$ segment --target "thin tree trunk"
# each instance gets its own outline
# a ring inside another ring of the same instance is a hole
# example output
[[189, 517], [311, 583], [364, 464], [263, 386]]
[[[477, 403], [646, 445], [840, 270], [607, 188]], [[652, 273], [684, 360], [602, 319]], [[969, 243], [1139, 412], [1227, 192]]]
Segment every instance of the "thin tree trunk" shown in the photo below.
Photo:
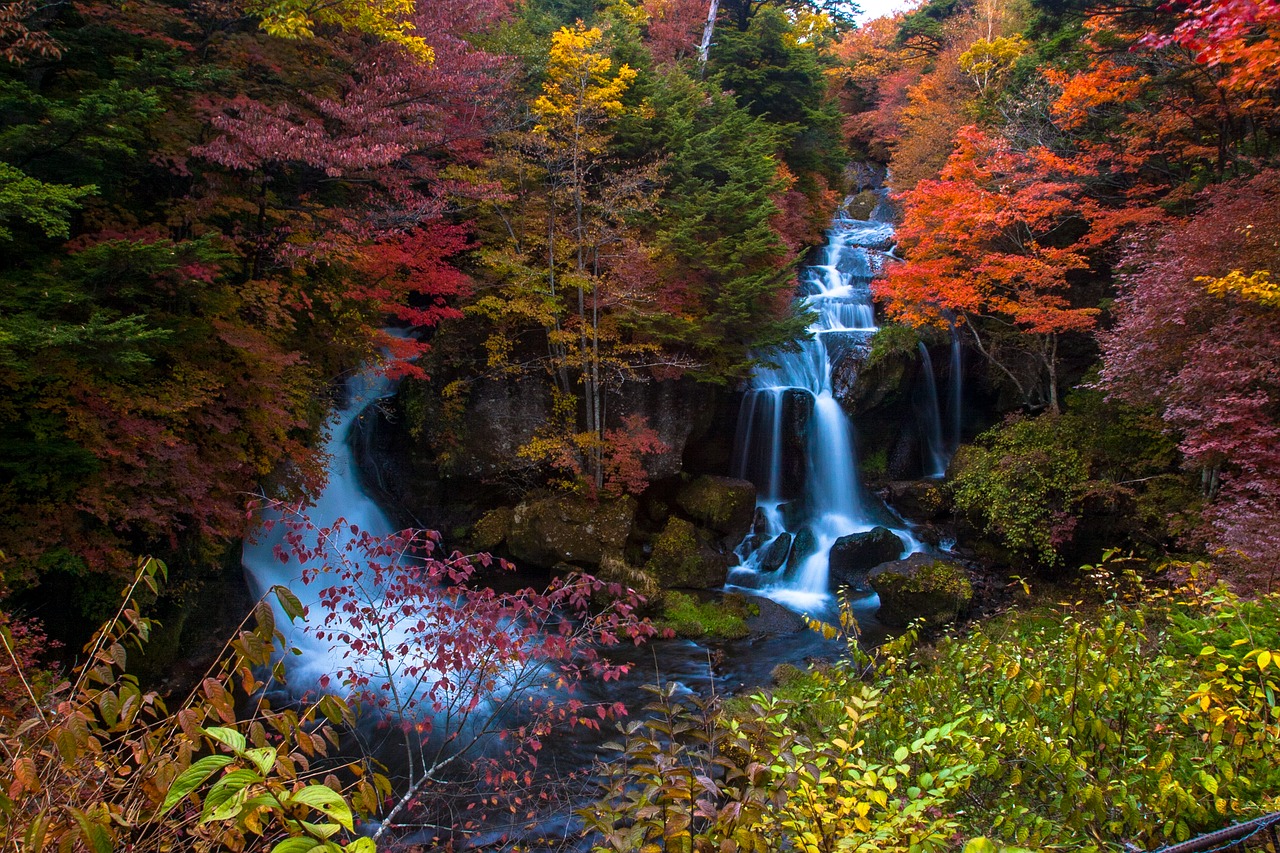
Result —
[[711, 0], [701, 43], [699, 49], [699, 76], [703, 75], [708, 58], [716, 19], [718, 12], [719, 0]]

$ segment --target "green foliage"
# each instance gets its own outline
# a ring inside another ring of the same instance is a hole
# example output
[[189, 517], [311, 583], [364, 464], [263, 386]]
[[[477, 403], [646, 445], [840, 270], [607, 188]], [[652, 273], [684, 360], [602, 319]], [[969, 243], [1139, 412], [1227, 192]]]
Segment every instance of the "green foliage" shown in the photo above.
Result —
[[879, 328], [871, 338], [869, 351], [866, 361], [866, 367], [869, 368], [889, 358], [907, 356], [915, 358], [918, 352], [919, 335], [913, 327], [902, 324], [887, 324]]
[[3, 223], [14, 218], [39, 229], [47, 237], [69, 237], [69, 219], [81, 199], [96, 192], [96, 186], [73, 187], [68, 185], [45, 183], [30, 177], [9, 164], [0, 161], [0, 241], [13, 240], [12, 231]]
[[[1077, 391], [1068, 396], [1065, 414], [1012, 419], [980, 436], [974, 446], [962, 447], [954, 462], [956, 472], [952, 485], [957, 509], [970, 517], [1007, 548], [1044, 566], [1059, 565], [1073, 546], [1095, 542], [1120, 543], [1156, 554], [1179, 529], [1179, 518], [1196, 504], [1196, 496], [1185, 475], [1178, 471], [1176, 445], [1150, 414], [1103, 399], [1096, 391]], [[1095, 558], [1102, 546], [1081, 557]]]
[[[0, 837], [8, 850], [60, 849], [161, 851], [175, 849], [345, 853], [374, 853], [370, 839], [351, 839], [354, 828], [353, 803], [372, 810], [390, 789], [386, 779], [355, 766], [355, 782], [345, 788], [336, 775], [343, 769], [322, 770], [327, 748], [335, 739], [328, 724], [349, 724], [354, 717], [345, 702], [330, 696], [298, 709], [274, 710], [260, 692], [267, 686], [255, 673], [279, 679], [282, 666], [275, 657], [282, 639], [271, 606], [264, 601], [255, 608], [256, 628], [243, 628], [227, 645], [224, 656], [186, 701], [171, 711], [156, 693], [145, 692], [126, 670], [129, 648], [145, 644], [156, 625], [141, 614], [136, 597], [145, 591], [155, 595], [168, 570], [156, 560], [143, 560], [118, 612], [96, 634], [68, 682], [42, 693], [4, 628], [4, 647], [30, 697], [17, 724], [0, 731], [0, 742], [8, 759], [0, 773]], [[290, 620], [303, 616], [303, 606], [288, 589], [271, 590]], [[237, 703], [255, 695], [248, 719], [237, 716]]]
[[852, 660], [830, 670], [786, 674], [779, 690], [733, 701], [731, 717], [713, 703], [679, 704], [670, 688], [659, 692], [654, 723], [629, 723], [620, 761], [607, 765], [611, 793], [585, 817], [603, 835], [597, 850], [700, 850], [736, 843], [741, 850], [952, 850], [965, 837], [969, 853], [1034, 849], [1103, 850], [1131, 842], [1149, 850], [1279, 806], [1280, 769], [1273, 757], [1279, 745], [1280, 596], [1245, 603], [1225, 589], [1189, 587], [1162, 594], [1148, 593], [1123, 560], [1111, 555], [1103, 565], [1086, 567], [1110, 600], [1094, 613], [1073, 609], [1004, 614], [966, 637], [944, 638], [931, 648], [918, 648], [914, 628], [869, 656], [857, 648], [856, 625], [845, 609], [841, 628], [821, 626], [830, 636], [845, 632]]
[[655, 622], [660, 629], [670, 629], [679, 637], [695, 639], [708, 636], [719, 639], [741, 639], [749, 634], [746, 621], [749, 612], [746, 603], [740, 596], [727, 595], [721, 600], [700, 601], [693, 595], [675, 591], [667, 591], [662, 598], [662, 617]]

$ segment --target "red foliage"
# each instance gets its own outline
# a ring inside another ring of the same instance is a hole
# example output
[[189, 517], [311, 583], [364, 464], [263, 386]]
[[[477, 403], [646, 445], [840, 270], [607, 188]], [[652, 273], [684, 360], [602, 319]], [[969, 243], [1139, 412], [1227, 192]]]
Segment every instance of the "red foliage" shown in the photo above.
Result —
[[612, 498], [625, 494], [640, 495], [649, 485], [649, 476], [644, 465], [644, 455], [649, 454], [663, 454], [671, 449], [661, 440], [657, 432], [650, 427], [643, 415], [636, 414], [624, 417], [622, 429], [610, 429], [605, 431], [604, 472], [603, 491]]
[[1252, 573], [1272, 575], [1279, 566], [1280, 540], [1274, 522], [1280, 515], [1280, 337], [1277, 333], [1277, 309], [1237, 296], [1211, 296], [1203, 278], [1217, 279], [1236, 269], [1248, 273], [1280, 270], [1280, 171], [1269, 170], [1248, 181], [1217, 187], [1205, 193], [1202, 210], [1187, 220], [1169, 221], [1130, 245], [1115, 327], [1101, 336], [1105, 361], [1103, 382], [1112, 393], [1132, 402], [1154, 406], [1181, 437], [1181, 447], [1188, 465], [1205, 473], [1209, 544], [1243, 554]]
[[1198, 63], [1221, 69], [1224, 75], [1224, 84], [1230, 88], [1260, 93], [1273, 88], [1280, 69], [1280, 0], [1199, 0], [1190, 4], [1177, 0], [1162, 7], [1167, 11], [1181, 11], [1181, 20], [1171, 34], [1150, 34], [1143, 40], [1148, 46], [1159, 48], [1175, 45], [1190, 51]]
[[661, 66], [673, 64], [684, 58], [695, 55], [701, 40], [707, 13], [707, 3], [703, 0], [645, 0], [642, 7], [649, 18], [645, 40], [656, 65]]

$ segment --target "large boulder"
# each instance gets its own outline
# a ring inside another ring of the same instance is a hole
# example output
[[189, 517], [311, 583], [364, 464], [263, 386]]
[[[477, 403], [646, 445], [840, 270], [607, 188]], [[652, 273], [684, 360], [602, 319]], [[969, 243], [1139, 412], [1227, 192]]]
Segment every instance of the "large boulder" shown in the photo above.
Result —
[[772, 572], [782, 567], [786, 561], [792, 542], [792, 535], [785, 532], [780, 534], [761, 550], [757, 563], [757, 569], [761, 572]]
[[950, 502], [939, 481], [931, 479], [925, 480], [895, 481], [887, 484], [882, 494], [886, 502], [906, 517], [918, 520], [935, 520], [950, 512]]
[[652, 543], [652, 552], [644, 570], [652, 576], [660, 588], [679, 588], [710, 589], [722, 586], [728, 577], [729, 557], [704, 540], [695, 526], [686, 520], [673, 517]]
[[973, 589], [964, 568], [954, 563], [923, 554], [913, 554], [909, 558], [885, 563], [873, 569], [869, 576], [870, 587], [879, 595], [881, 606], [877, 617], [888, 626], [902, 627], [920, 618], [931, 628], [954, 620], [967, 609], [973, 597]]
[[829, 551], [829, 575], [833, 585], [849, 585], [859, 589], [865, 584], [867, 573], [878, 565], [898, 558], [904, 549], [903, 541], [888, 528], [877, 526], [868, 531], [852, 534], [838, 538]]
[[756, 488], [749, 481], [720, 476], [702, 475], [682, 485], [677, 492], [675, 500], [682, 513], [701, 525], [722, 535], [736, 534], [739, 540], [752, 525], [755, 510]]
[[516, 506], [512, 512], [506, 538], [508, 550], [517, 561], [543, 567], [552, 567], [562, 562], [588, 567], [599, 566], [606, 555], [615, 555], [621, 552], [631, 531], [636, 509], [635, 500], [629, 497], [596, 501], [574, 494], [564, 494], [525, 501]]

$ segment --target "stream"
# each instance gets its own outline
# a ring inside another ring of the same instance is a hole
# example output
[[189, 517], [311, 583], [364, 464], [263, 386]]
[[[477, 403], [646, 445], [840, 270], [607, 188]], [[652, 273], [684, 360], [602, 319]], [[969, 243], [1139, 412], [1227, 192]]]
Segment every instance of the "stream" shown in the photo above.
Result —
[[[744, 399], [738, 433], [738, 475], [758, 483], [759, 496], [755, 540], [738, 548], [743, 564], [731, 573], [729, 588], [829, 621], [837, 615], [828, 577], [827, 552], [838, 537], [885, 524], [906, 543], [905, 554], [922, 548], [903, 521], [866, 493], [859, 480], [854, 428], [831, 393], [831, 367], [840, 354], [854, 347], [866, 347], [875, 328], [869, 283], [893, 234], [886, 216], [866, 221], [836, 218], [820, 263], [803, 269], [801, 298], [816, 312], [812, 340], [757, 372]], [[629, 662], [631, 671], [616, 683], [582, 682], [574, 696], [585, 703], [621, 701], [634, 710], [649, 701], [644, 685], [675, 681], [680, 692], [728, 695], [771, 683], [773, 669], [785, 662], [803, 667], [811, 660], [836, 658], [841, 646], [799, 626], [793, 615], [789, 627], [757, 630], [744, 640], [708, 643], [663, 639], [609, 653], [612, 660]], [[388, 516], [364, 490], [351, 443], [354, 428], [372, 405], [394, 392], [394, 384], [372, 367], [350, 378], [323, 447], [329, 460], [326, 485], [306, 510], [312, 524], [328, 527], [340, 518], [377, 537], [393, 532]], [[284, 527], [272, 525], [244, 547], [243, 563], [253, 588], [259, 594], [277, 584], [288, 586], [314, 614], [322, 612], [318, 594], [321, 583], [301, 584], [301, 572], [320, 565], [279, 560]], [[343, 666], [342, 652], [295, 625], [287, 640], [303, 652], [288, 661], [289, 691], [294, 695], [328, 687], [331, 676]], [[618, 735], [607, 721], [599, 733], [580, 728], [544, 746], [547, 762], [561, 772], [584, 772], [601, 755], [600, 745]], [[813, 550], [789, 570], [761, 571], [759, 556], [776, 538], [808, 536]], [[571, 810], [590, 802], [569, 800], [535, 819], [532, 835], [572, 838], [576, 832]], [[872, 592], [849, 602], [862, 628], [864, 642], [877, 643], [886, 633], [874, 616], [879, 603]], [[377, 756], [393, 775], [404, 770], [402, 757], [389, 748]], [[427, 843], [441, 831], [434, 825], [404, 840]], [[480, 846], [496, 836], [490, 831], [471, 837], [469, 846]], [[265, 521], [280, 522], [281, 514], [269, 509]]]

